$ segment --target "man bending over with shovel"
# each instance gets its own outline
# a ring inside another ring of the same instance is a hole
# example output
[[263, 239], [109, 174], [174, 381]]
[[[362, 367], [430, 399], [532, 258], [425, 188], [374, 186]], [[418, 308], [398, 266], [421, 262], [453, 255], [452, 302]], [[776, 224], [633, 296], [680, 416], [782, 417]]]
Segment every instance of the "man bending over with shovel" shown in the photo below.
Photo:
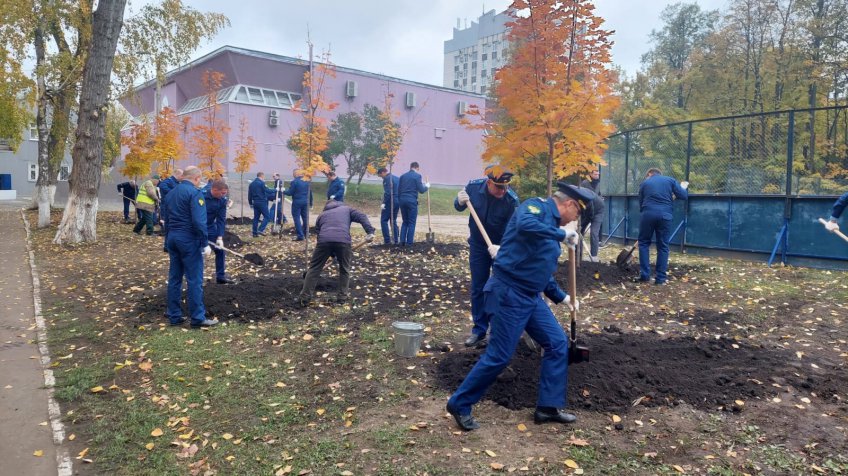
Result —
[[839, 231], [838, 221], [846, 207], [848, 207], [848, 192], [840, 196], [834, 204], [831, 211], [831, 215], [829, 219], [825, 224], [825, 228], [829, 231], [833, 232], [835, 231]]
[[331, 200], [326, 203], [323, 211], [316, 220], [317, 244], [309, 263], [302, 290], [295, 300], [295, 306], [299, 308], [306, 307], [311, 300], [321, 272], [326, 262], [331, 256], [335, 256], [339, 265], [339, 286], [337, 298], [337, 302], [346, 302], [349, 296], [349, 274], [352, 262], [353, 253], [351, 243], [350, 227], [353, 222], [360, 223], [367, 234], [365, 241], [370, 243], [374, 237], [375, 230], [365, 214], [348, 206], [343, 202]]
[[470, 336], [465, 342], [467, 347], [484, 345], [489, 325], [488, 317], [483, 311], [483, 288], [489, 278], [492, 264], [507, 225], [519, 203], [518, 196], [508, 186], [514, 174], [499, 165], [490, 165], [484, 171], [486, 178], [472, 180], [457, 195], [454, 206], [457, 211], [463, 211], [467, 208], [473, 208], [483, 227], [483, 231], [478, 227], [472, 214], [469, 218], [470, 236], [468, 240], [470, 251], [469, 260], [471, 279], [471, 311], [473, 326]]
[[216, 281], [219, 284], [232, 284], [235, 282], [225, 274], [225, 256], [223, 240], [226, 224], [226, 213], [228, 201], [228, 185], [223, 180], [217, 180], [212, 182], [210, 187], [204, 192], [204, 196], [206, 204], [207, 218], [207, 233], [210, 241], [214, 240], [215, 246], [213, 249], [215, 255]]
[[574, 220], [595, 196], [592, 192], [559, 182], [557, 191], [550, 199], [532, 198], [521, 204], [508, 223], [493, 268], [492, 275], [484, 287], [484, 311], [491, 324], [489, 343], [485, 352], [447, 403], [447, 409], [462, 430], [470, 431], [480, 427], [471, 414], [472, 406], [482, 398], [486, 391], [511, 360], [524, 330], [544, 349], [534, 422], [538, 424], [549, 422], [571, 423], [577, 420], [575, 416], [562, 410], [566, 405], [568, 358], [568, 337], [542, 297], [541, 292], [556, 304], [564, 302], [571, 308], [569, 296], [561, 289], [553, 277], [561, 251], [560, 242], [565, 241], [572, 249], [578, 242], [578, 233], [560, 227]]

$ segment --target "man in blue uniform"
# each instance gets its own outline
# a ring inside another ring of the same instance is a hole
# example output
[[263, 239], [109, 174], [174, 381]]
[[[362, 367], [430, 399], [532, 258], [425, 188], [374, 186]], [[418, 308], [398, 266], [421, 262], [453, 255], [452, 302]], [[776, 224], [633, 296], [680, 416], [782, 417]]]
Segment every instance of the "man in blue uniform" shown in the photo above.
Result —
[[328, 183], [327, 196], [327, 200], [334, 200], [340, 202], [344, 202], [345, 188], [345, 184], [344, 180], [338, 177], [334, 171], [331, 171], [326, 174]]
[[688, 182], [678, 183], [675, 179], [663, 175], [658, 168], [650, 168], [646, 174], [646, 178], [640, 186], [639, 192], [640, 206], [640, 226], [638, 239], [640, 268], [639, 282], [649, 282], [651, 276], [650, 261], [650, 249], [651, 239], [655, 236], [657, 252], [655, 285], [664, 285], [667, 281], [667, 274], [669, 250], [668, 242], [673, 212], [673, 199], [688, 200], [688, 194], [686, 190]]
[[168, 252], [167, 247], [167, 228], [165, 225], [164, 216], [166, 212], [164, 209], [165, 199], [170, 192], [181, 182], [184, 171], [181, 169], [175, 169], [172, 175], [159, 183], [160, 205], [158, 213], [154, 212], [154, 221], [159, 224], [164, 234], [163, 247], [163, 252]]
[[412, 162], [410, 166], [410, 170], [399, 178], [398, 193], [402, 222], [399, 241], [402, 246], [412, 246], [414, 239], [414, 235], [418, 212], [418, 195], [426, 192], [430, 187], [430, 183], [423, 183], [421, 175], [418, 173], [419, 167], [418, 162]]
[[304, 240], [305, 234], [304, 226], [308, 227], [308, 207], [311, 207], [313, 203], [313, 196], [309, 182], [303, 180], [303, 173], [299, 170], [294, 170], [293, 175], [294, 179], [284, 193], [292, 198], [292, 211], [293, 221], [297, 235], [294, 241], [300, 241]]
[[218, 324], [217, 320], [205, 318], [206, 311], [203, 299], [203, 257], [212, 253], [207, 238], [207, 216], [205, 200], [199, 189], [202, 175], [199, 168], [191, 166], [186, 168], [181, 182], [168, 193], [165, 216], [168, 232], [166, 246], [170, 256], [167, 299], [168, 303], [166, 314], [172, 325], [179, 325], [185, 321], [181, 308], [182, 281], [185, 274], [187, 284], [187, 300], [192, 328], [206, 327]]
[[559, 286], [553, 277], [561, 251], [560, 242], [564, 241], [572, 248], [578, 243], [578, 233], [560, 227], [574, 220], [594, 197], [593, 192], [559, 182], [557, 191], [550, 199], [532, 198], [521, 204], [508, 223], [493, 266], [492, 274], [484, 288], [484, 310], [491, 323], [489, 343], [485, 352], [447, 403], [447, 409], [462, 430], [469, 431], [480, 427], [471, 414], [472, 406], [478, 402], [512, 358], [522, 333], [526, 331], [544, 350], [534, 421], [538, 423], [554, 422], [573, 423], [577, 417], [562, 410], [566, 405], [568, 358], [568, 337], [541, 296], [541, 292], [556, 304], [564, 302], [570, 307], [569, 297]]
[[[138, 194], [138, 187], [135, 180], [131, 180], [117, 185], [117, 189], [123, 198], [123, 211], [124, 223], [130, 223], [129, 214], [130, 203], [135, 201]], [[140, 215], [137, 209], [137, 215]]]
[[826, 222], [825, 227], [829, 232], [838, 231], [839, 227], [837, 222], [848, 204], [848, 192], [844, 193], [834, 204], [831, 211], [829, 220]]
[[217, 284], [231, 284], [235, 282], [225, 274], [225, 253], [223, 249], [223, 237], [225, 233], [226, 223], [226, 213], [228, 206], [228, 185], [222, 179], [211, 182], [208, 188], [203, 192], [204, 196], [207, 216], [207, 234], [210, 241], [214, 239], [215, 243], [213, 250], [215, 254], [216, 280]]
[[[381, 215], [380, 219], [381, 225], [381, 229], [385, 244], [393, 243], [398, 245], [399, 239], [399, 231], [397, 223], [397, 217], [400, 209], [398, 193], [399, 182], [399, 178], [391, 173], [384, 167], [378, 170], [377, 174], [381, 177], [384, 191], [383, 198], [381, 205]], [[390, 221], [391, 223], [391, 232], [390, 229]]]
[[[258, 172], [256, 179], [249, 184], [248, 191], [248, 203], [253, 207], [254, 213], [252, 224], [252, 236], [255, 237], [266, 234], [264, 232], [270, 220], [268, 207], [269, 195], [276, 192], [267, 187], [264, 180], [264, 172]], [[259, 221], [261, 216], [262, 222]]]
[[518, 195], [508, 187], [513, 174], [499, 165], [492, 165], [483, 170], [487, 178], [472, 180], [457, 195], [454, 206], [457, 211], [464, 211], [470, 201], [479, 217], [488, 236], [493, 244], [491, 249], [486, 243], [473, 217], [469, 217], [470, 236], [468, 240], [470, 249], [469, 260], [471, 279], [471, 316], [474, 324], [470, 336], [465, 342], [466, 346], [483, 346], [489, 326], [487, 316], [483, 311], [483, 288], [489, 277], [492, 264], [508, 222], [519, 203]]
[[274, 195], [272, 204], [270, 208], [270, 213], [273, 218], [275, 225], [280, 225], [287, 222], [287, 219], [283, 211], [283, 196], [284, 188], [283, 181], [279, 173], [273, 173], [274, 185], [273, 187], [274, 191]]
[[[590, 177], [582, 181], [580, 186], [591, 190], [596, 196], [592, 203], [583, 213], [581, 217], [581, 225], [580, 234], [584, 235], [588, 227], [591, 226], [590, 237], [590, 262], [599, 262], [598, 253], [599, 253], [600, 233], [605, 215], [605, 203], [600, 193], [600, 171], [596, 168], [590, 172]], [[582, 259], [582, 245], [581, 247], [581, 257]]]

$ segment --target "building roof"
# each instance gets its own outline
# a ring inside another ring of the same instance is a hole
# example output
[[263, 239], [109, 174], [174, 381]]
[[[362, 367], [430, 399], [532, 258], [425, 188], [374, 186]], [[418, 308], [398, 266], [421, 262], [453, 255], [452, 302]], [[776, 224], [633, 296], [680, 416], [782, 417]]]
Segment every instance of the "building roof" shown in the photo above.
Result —
[[511, 16], [506, 11], [498, 13], [493, 9], [480, 16], [477, 22], [472, 21], [471, 26], [463, 29], [453, 28], [453, 38], [444, 42], [444, 53], [448, 53], [472, 46], [476, 45], [479, 39], [505, 32], [507, 29], [506, 24], [513, 20]]

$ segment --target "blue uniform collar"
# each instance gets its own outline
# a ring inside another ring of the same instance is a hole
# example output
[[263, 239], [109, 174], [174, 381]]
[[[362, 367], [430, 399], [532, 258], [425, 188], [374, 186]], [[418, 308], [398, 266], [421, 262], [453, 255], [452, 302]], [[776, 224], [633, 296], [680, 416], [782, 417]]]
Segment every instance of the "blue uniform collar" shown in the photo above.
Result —
[[561, 220], [561, 216], [555, 201], [554, 199], [549, 197], [550, 198], [544, 199], [544, 202], [548, 207], [551, 212], [552, 216], [556, 219], [556, 226], [559, 227]]

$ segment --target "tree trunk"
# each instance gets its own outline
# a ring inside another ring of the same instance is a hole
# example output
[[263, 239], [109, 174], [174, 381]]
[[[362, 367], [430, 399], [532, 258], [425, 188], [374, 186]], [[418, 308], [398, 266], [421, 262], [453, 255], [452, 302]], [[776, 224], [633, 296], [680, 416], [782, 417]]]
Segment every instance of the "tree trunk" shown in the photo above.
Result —
[[37, 159], [38, 173], [33, 205], [38, 207], [38, 215], [37, 228], [43, 228], [50, 225], [50, 205], [48, 189], [50, 176], [48, 145], [47, 105], [49, 101], [43, 67], [46, 60], [45, 32], [42, 17], [34, 33], [34, 43], [36, 54], [36, 65], [42, 67], [37, 69], [36, 78], [38, 93], [36, 121], [36, 125], [38, 132], [38, 155]]
[[69, 182], [69, 197], [54, 243], [58, 244], [96, 241], [96, 215], [98, 207], [98, 191], [101, 179], [106, 118], [110, 88], [110, 79], [116, 47], [123, 20], [126, 0], [101, 0], [93, 16], [93, 38], [92, 47], [84, 66], [75, 144], [72, 155], [73, 165]]

